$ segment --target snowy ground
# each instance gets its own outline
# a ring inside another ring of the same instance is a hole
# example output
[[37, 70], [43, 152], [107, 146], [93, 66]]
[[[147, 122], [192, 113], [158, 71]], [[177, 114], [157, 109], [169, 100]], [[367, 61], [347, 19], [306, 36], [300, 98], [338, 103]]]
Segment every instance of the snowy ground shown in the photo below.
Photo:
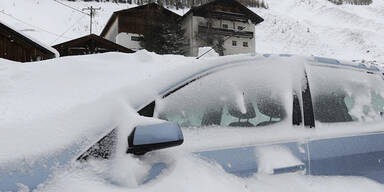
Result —
[[[295, 54], [324, 56], [348, 60], [361, 60], [376, 61], [384, 63], [384, 15], [384, 0], [373, 0], [373, 4], [366, 6], [342, 5], [335, 5], [325, 0], [268, 0], [269, 9], [251, 9], [266, 20], [256, 27], [256, 51], [262, 53], [291, 53]], [[52, 0], [8, 0], [0, 2], [0, 21], [4, 22], [13, 26], [48, 45], [52, 45], [85, 35], [89, 33], [89, 17], [57, 3]], [[114, 11], [128, 8], [134, 5], [110, 3], [67, 2], [63, 2], [76, 8], [81, 9], [91, 5], [95, 7], [101, 7], [94, 20], [94, 33], [99, 34]], [[188, 10], [173, 10], [178, 14], [183, 15]]]
[[146, 191], [151, 192], [162, 191], [177, 192], [181, 191], [192, 192], [198, 191], [203, 192], [210, 192], [214, 191], [227, 192], [256, 192], [260, 191], [267, 192], [361, 192], [365, 191], [376, 192], [380, 192], [384, 190], [384, 186], [371, 180], [359, 177], [318, 177], [290, 174], [274, 176], [263, 174], [257, 174], [249, 178], [241, 178], [227, 173], [218, 165], [204, 161], [192, 155], [177, 151], [173, 152], [156, 153], [149, 158], [169, 162], [170, 167], [165, 170], [154, 180], [142, 186], [137, 186], [144, 175], [145, 171], [149, 169], [146, 160], [139, 160], [127, 155], [114, 164], [106, 162], [93, 162], [87, 165], [73, 165], [72, 167], [60, 170], [36, 191], [48, 192], [85, 191], [99, 192]]

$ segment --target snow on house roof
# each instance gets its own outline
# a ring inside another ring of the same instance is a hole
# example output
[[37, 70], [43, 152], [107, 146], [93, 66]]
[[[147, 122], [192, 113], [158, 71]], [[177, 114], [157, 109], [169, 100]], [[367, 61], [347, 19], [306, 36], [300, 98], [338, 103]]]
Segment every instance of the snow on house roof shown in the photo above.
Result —
[[7, 28], [14, 33], [19, 36], [23, 38], [27, 41], [29, 41], [33, 44], [40, 48], [40, 49], [44, 49], [50, 52], [56, 56], [54, 57], [58, 57], [60, 56], [58, 51], [55, 49], [49, 46], [48, 46], [41, 42], [22, 32], [13, 27], [8, 24], [7, 24], [2, 21], [0, 21], [0, 27]]

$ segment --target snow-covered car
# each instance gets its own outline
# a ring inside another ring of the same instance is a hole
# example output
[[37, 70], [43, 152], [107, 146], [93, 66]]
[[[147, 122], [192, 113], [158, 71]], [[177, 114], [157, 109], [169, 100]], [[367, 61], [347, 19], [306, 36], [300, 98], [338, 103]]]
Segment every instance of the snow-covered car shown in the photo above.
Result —
[[[293, 173], [311, 175], [325, 175], [364, 176], [383, 183], [384, 173], [384, 132], [383, 125], [384, 99], [383, 72], [375, 66], [343, 62], [332, 59], [316, 57], [303, 57], [288, 55], [272, 55], [266, 54], [226, 60], [202, 67], [199, 71], [169, 83], [150, 101], [141, 105], [135, 109], [142, 120], [127, 131], [114, 127], [100, 138], [89, 141], [93, 145], [74, 145], [48, 158], [22, 164], [11, 162], [0, 165], [0, 190], [16, 190], [25, 185], [32, 189], [47, 179], [54, 168], [65, 166], [75, 161], [82, 162], [92, 159], [105, 159], [116, 157], [115, 153], [142, 155], [154, 150], [180, 145], [180, 150], [191, 152], [208, 161], [220, 164], [225, 171], [245, 178], [254, 174], [276, 174]], [[155, 178], [167, 166], [166, 162], [155, 164], [141, 183], [146, 183]]]
[[277, 174], [297, 172], [310, 175], [364, 176], [380, 182], [384, 182], [384, 133], [383, 125], [384, 100], [383, 73], [377, 67], [338, 61], [334, 59], [315, 57], [304, 59], [299, 59], [290, 55], [264, 55], [265, 59], [242, 61], [225, 69], [207, 72], [187, 81], [176, 90], [163, 95], [161, 99], [156, 100], [155, 117], [177, 123], [182, 127], [186, 138], [185, 148], [197, 153], [204, 158], [217, 162], [228, 172], [244, 177], [258, 173]]

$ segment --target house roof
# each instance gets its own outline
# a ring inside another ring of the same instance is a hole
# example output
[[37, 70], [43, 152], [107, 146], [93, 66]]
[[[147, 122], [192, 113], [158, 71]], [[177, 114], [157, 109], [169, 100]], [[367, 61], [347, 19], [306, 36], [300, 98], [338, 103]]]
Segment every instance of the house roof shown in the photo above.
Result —
[[[180, 18], [181, 16], [171, 11], [156, 3], [151, 3], [131, 8], [118, 11], [114, 12], [108, 21], [101, 33], [100, 36], [105, 36], [109, 29], [112, 25], [113, 23], [119, 15], [137, 11], [143, 11], [149, 9], [160, 9], [164, 12], [163, 13], [167, 15], [171, 18]], [[148, 19], [150, 19], [149, 17]]]
[[12, 34], [29, 44], [38, 49], [43, 53], [50, 55], [52, 55], [52, 57], [59, 57], [59, 53], [53, 48], [48, 46], [29, 36], [15, 29], [10, 26], [5, 24], [0, 21], [0, 30], [3, 30], [8, 33]]
[[104, 38], [94, 34], [90, 34], [82, 37], [65, 42], [52, 46], [58, 50], [59, 50], [66, 47], [81, 46], [85, 45], [91, 41], [92, 40], [99, 44], [103, 45], [103, 48], [107, 48], [111, 50], [112, 51], [116, 51], [128, 53], [132, 53], [136, 51], [134, 51], [125, 47], [108, 40]]
[[222, 12], [229, 12], [234, 13], [232, 11], [236, 9], [236, 10], [249, 19], [256, 25], [264, 21], [264, 19], [243, 5], [239, 2], [235, 0], [214, 0], [214, 1], [204, 4], [200, 6], [191, 8], [187, 13], [183, 15], [183, 18], [188, 15], [192, 13], [194, 14], [192, 15], [203, 15], [203, 16], [219, 7], [224, 10], [219, 10]]

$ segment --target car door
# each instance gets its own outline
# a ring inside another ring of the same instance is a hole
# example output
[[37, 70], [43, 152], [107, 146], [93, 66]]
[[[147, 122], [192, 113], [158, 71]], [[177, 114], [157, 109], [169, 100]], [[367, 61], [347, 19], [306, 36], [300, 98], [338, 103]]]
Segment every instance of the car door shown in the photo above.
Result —
[[315, 131], [312, 135], [308, 144], [309, 146], [310, 161], [308, 169], [311, 175], [329, 175], [364, 176], [383, 183], [384, 181], [384, 152], [383, 111], [384, 103], [383, 94], [384, 96], [383, 80], [380, 75], [374, 72], [356, 67], [349, 67], [336, 62], [330, 66], [326, 64], [313, 64], [307, 66], [310, 87], [312, 95], [313, 113], [316, 124]]
[[177, 122], [183, 129], [184, 139], [183, 149], [193, 152], [204, 159], [218, 163], [228, 172], [239, 176], [246, 177], [258, 173], [276, 174], [298, 172], [305, 174], [308, 164], [307, 141], [294, 133], [305, 128], [301, 122], [301, 103], [295, 93], [295, 84], [292, 71], [286, 70], [275, 70], [287, 63], [265, 61], [256, 63], [251, 62], [218, 71], [192, 82], [156, 101], [156, 106], [154, 116], [168, 121]]

